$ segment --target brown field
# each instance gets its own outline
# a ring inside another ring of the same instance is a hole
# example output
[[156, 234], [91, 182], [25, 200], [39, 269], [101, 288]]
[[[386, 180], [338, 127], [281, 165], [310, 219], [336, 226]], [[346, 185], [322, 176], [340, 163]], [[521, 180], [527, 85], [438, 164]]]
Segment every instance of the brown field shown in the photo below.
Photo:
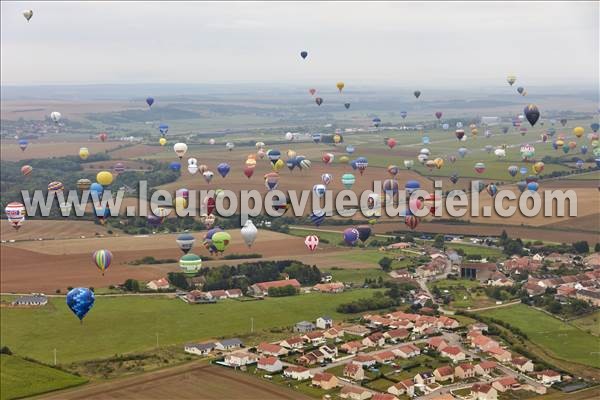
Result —
[[112, 160], [93, 162], [82, 164], [83, 170], [103, 170], [105, 169], [112, 170], [115, 164], [120, 163], [124, 164], [126, 171], [137, 170], [139, 171], [150, 170], [152, 169], [151, 165], [145, 162], [128, 160], [124, 159], [110, 159]]
[[[105, 287], [122, 283], [129, 278], [147, 281], [165, 276], [167, 272], [179, 270], [178, 264], [132, 265], [127, 263], [148, 256], [152, 256], [158, 259], [178, 259], [182, 254], [175, 241], [176, 235], [172, 234], [141, 236], [109, 236], [98, 238], [33, 241], [24, 241], [1, 245], [1, 279], [0, 284], [2, 292], [20, 292], [37, 291], [51, 293], [58, 289], [64, 290], [67, 286]], [[347, 250], [325, 245], [320, 246], [316, 253], [310, 253], [305, 247], [303, 238], [286, 235], [270, 231], [261, 230], [256, 243], [250, 249], [243, 243], [239, 230], [229, 231], [232, 237], [232, 242], [224, 254], [260, 253], [264, 260], [295, 259], [322, 267], [341, 266], [349, 268], [373, 267], [360, 262], [348, 262], [334, 257]], [[96, 268], [91, 258], [93, 251], [104, 248], [110, 249], [114, 256], [113, 263], [103, 277]], [[222, 260], [215, 256], [210, 256], [217, 259], [204, 262], [203, 265], [211, 266], [259, 260]], [[196, 242], [193, 252], [201, 256], [209, 256], [208, 252], [202, 245], [203, 233], [198, 233]]]
[[261, 400], [274, 399], [293, 400], [309, 399], [305, 395], [242, 373], [225, 368], [197, 363], [190, 363], [184, 365], [138, 376], [97, 384], [89, 385], [44, 396], [38, 398], [49, 400], [67, 400], [90, 399], [98, 400], [121, 399], [168, 399], [172, 398], [213, 400], [230, 399]]
[[59, 220], [26, 220], [20, 230], [14, 230], [5, 219], [0, 222], [2, 240], [36, 240], [40, 238], [47, 239], [78, 238], [81, 236], [92, 237], [98, 234], [106, 235], [107, 228], [89, 221]]
[[48, 158], [50, 154], [54, 157], [71, 156], [77, 156], [81, 147], [88, 147], [90, 154], [107, 151], [124, 145], [123, 142], [113, 141], [102, 142], [98, 141], [53, 142], [32, 140], [25, 151], [21, 151], [16, 141], [2, 141], [0, 144], [0, 158], [5, 161], [17, 161], [29, 159], [35, 159]]
[[60, 111], [64, 119], [80, 120], [85, 119], [85, 115], [91, 113], [100, 113], [120, 111], [126, 109], [144, 109], [144, 103], [124, 101], [99, 101], [81, 102], [40, 100], [3, 100], [1, 111], [2, 119], [17, 120], [21, 118], [42, 120], [47, 117], [54, 111]]
[[152, 154], [164, 152], [169, 152], [170, 155], [173, 155], [173, 151], [172, 146], [165, 145], [165, 147], [154, 146], [143, 144], [138, 144], [126, 147], [119, 149], [114, 150], [110, 153], [112, 158], [135, 159], [141, 157], [146, 157]]

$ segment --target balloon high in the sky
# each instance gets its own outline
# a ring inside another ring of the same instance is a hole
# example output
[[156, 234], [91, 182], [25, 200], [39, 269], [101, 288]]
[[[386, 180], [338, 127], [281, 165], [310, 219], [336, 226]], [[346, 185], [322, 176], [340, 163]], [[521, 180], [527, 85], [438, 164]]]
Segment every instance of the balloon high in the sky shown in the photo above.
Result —
[[323, 103], [323, 99], [321, 97], [317, 97], [315, 100], [316, 104], [319, 106]]
[[58, 123], [61, 119], [62, 116], [60, 112], [56, 111], [55, 111], [50, 114], [51, 121], [52, 120], [54, 123], [58, 124]]
[[336, 86], [339, 92], [341, 93], [345, 85], [343, 81], [342, 83], [341, 81], [337, 83]]
[[29, 9], [30, 10], [24, 10], [22, 13], [25, 19], [29, 22], [33, 15], [33, 10]]
[[28, 146], [29, 143], [28, 140], [24, 139], [20, 139], [18, 142], [19, 148], [23, 151], [25, 151]]
[[152, 106], [154, 102], [154, 98], [152, 97], [147, 97], [146, 100], [147, 105], [150, 107]]
[[507, 76], [507, 81], [511, 87], [514, 83], [515, 83], [517, 79], [516, 76], [512, 75], [508, 75], [510, 76]]
[[530, 104], [526, 106], [524, 110], [524, 114], [526, 118], [532, 127], [536, 124], [540, 117], [540, 113], [536, 105], [532, 104]]
[[421, 91], [417, 90], [415, 91], [413, 92], [415, 93], [413, 93], [415, 97], [416, 98], [418, 99], [420, 97], [421, 93]]
[[174, 151], [179, 158], [180, 159], [182, 159], [185, 154], [186, 153], [188, 148], [187, 144], [180, 142], [181, 143], [176, 143], [173, 148], [175, 150]]
[[301, 51], [300, 54], [303, 59], [306, 59], [308, 55], [308, 52], [306, 51]]

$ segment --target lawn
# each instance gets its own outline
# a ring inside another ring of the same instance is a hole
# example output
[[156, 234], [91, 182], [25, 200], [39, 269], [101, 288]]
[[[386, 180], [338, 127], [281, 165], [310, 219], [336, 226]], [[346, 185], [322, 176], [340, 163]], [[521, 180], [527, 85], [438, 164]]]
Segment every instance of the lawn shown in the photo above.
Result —
[[481, 285], [480, 282], [465, 279], [455, 280], [445, 280], [436, 281], [430, 284], [430, 288], [437, 287], [444, 293], [446, 289], [452, 296], [454, 300], [448, 305], [454, 308], [458, 308], [463, 309], [473, 307], [483, 307], [493, 304], [495, 301], [489, 298], [482, 289], [476, 290], [477, 287]]
[[384, 271], [379, 268], [375, 269], [360, 269], [331, 269], [321, 271], [324, 273], [329, 273], [333, 276], [333, 281], [340, 281], [346, 283], [362, 284], [366, 278], [373, 279], [377, 279], [381, 276], [384, 280], [390, 278]]
[[560, 359], [590, 366], [600, 369], [600, 347], [598, 338], [575, 327], [520, 303], [519, 305], [494, 309], [482, 312], [481, 315], [503, 320], [520, 329], [527, 334], [530, 341], [543, 347]]
[[[149, 350], [155, 347], [158, 335], [159, 346], [182, 344], [191, 341], [223, 337], [240, 336], [251, 342], [259, 340], [273, 328], [290, 326], [301, 320], [312, 320], [321, 315], [328, 315], [337, 320], [352, 317], [346, 314], [340, 314], [335, 311], [338, 305], [363, 297], [370, 297], [373, 291], [366, 289], [360, 289], [333, 295], [317, 293], [247, 302], [224, 300], [216, 304], [190, 305], [180, 300], [156, 296], [103, 297], [96, 299], [96, 303], [81, 325], [66, 306], [63, 298], [52, 298], [48, 306], [36, 309], [3, 309], [1, 317], [1, 344], [9, 346], [17, 354], [34, 358], [44, 362], [51, 362], [53, 349], [57, 349], [59, 364], [111, 356], [115, 354]], [[254, 322], [254, 336], [250, 336], [251, 318]]]
[[33, 362], [25, 360], [19, 357], [2, 354], [0, 360], [0, 384], [1, 388], [0, 393], [0, 399], [5, 400], [19, 398], [79, 385], [88, 381], [86, 379], [64, 372], [60, 370]]
[[463, 250], [466, 256], [476, 254], [486, 258], [493, 257], [500, 258], [502, 255], [501, 249], [496, 248], [492, 247], [482, 246], [475, 246], [466, 244], [454, 243], [445, 243], [446, 247], [456, 250], [461, 249]]
[[600, 336], [600, 311], [595, 311], [595, 312], [580, 318], [575, 319], [569, 322], [573, 325], [584, 331], [596, 336]]

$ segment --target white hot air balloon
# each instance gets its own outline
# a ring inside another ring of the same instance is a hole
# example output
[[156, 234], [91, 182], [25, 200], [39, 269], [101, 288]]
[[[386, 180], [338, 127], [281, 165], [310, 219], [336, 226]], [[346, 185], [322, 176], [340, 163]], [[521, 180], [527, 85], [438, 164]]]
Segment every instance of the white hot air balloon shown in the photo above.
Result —
[[213, 138], [211, 138], [210, 137], [209, 142], [210, 145], [214, 145], [216, 142], [217, 141]]
[[60, 112], [54, 111], [50, 114], [50, 118], [51, 118], [53, 122], [58, 123], [62, 117]]
[[285, 139], [289, 141], [292, 141], [294, 138], [294, 136], [292, 132], [287, 132], [285, 135]]
[[195, 175], [198, 171], [198, 169], [199, 169], [197, 164], [188, 164], [188, 172], [193, 175], [194, 173]]
[[203, 176], [206, 182], [209, 183], [210, 183], [214, 176], [214, 173], [211, 171], [205, 171], [203, 174]]
[[248, 247], [251, 247], [254, 242], [255, 242], [258, 232], [258, 231], [256, 227], [251, 220], [247, 220], [243, 227], [241, 229], [241, 234], [244, 241]]
[[22, 14], [26, 19], [29, 22], [33, 15], [33, 10], [24, 10], [22, 13]]
[[226, 144], [226, 148], [230, 151], [232, 151], [235, 146], [233, 142], [227, 142]]
[[179, 159], [182, 159], [185, 154], [186, 153], [188, 148], [187, 144], [183, 143], [179, 142], [181, 143], [176, 143], [173, 148]]
[[502, 158], [506, 157], [506, 151], [504, 149], [500, 148], [499, 148], [495, 150], [494, 153], [498, 158]]

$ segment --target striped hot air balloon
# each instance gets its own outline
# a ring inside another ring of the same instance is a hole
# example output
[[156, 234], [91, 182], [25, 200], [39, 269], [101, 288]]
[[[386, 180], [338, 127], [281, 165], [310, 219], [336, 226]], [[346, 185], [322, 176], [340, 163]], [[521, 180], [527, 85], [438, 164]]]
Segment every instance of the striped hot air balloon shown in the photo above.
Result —
[[93, 259], [97, 267], [102, 273], [103, 276], [105, 271], [111, 264], [113, 256], [111, 252], [105, 249], [94, 251], [93, 255]]

